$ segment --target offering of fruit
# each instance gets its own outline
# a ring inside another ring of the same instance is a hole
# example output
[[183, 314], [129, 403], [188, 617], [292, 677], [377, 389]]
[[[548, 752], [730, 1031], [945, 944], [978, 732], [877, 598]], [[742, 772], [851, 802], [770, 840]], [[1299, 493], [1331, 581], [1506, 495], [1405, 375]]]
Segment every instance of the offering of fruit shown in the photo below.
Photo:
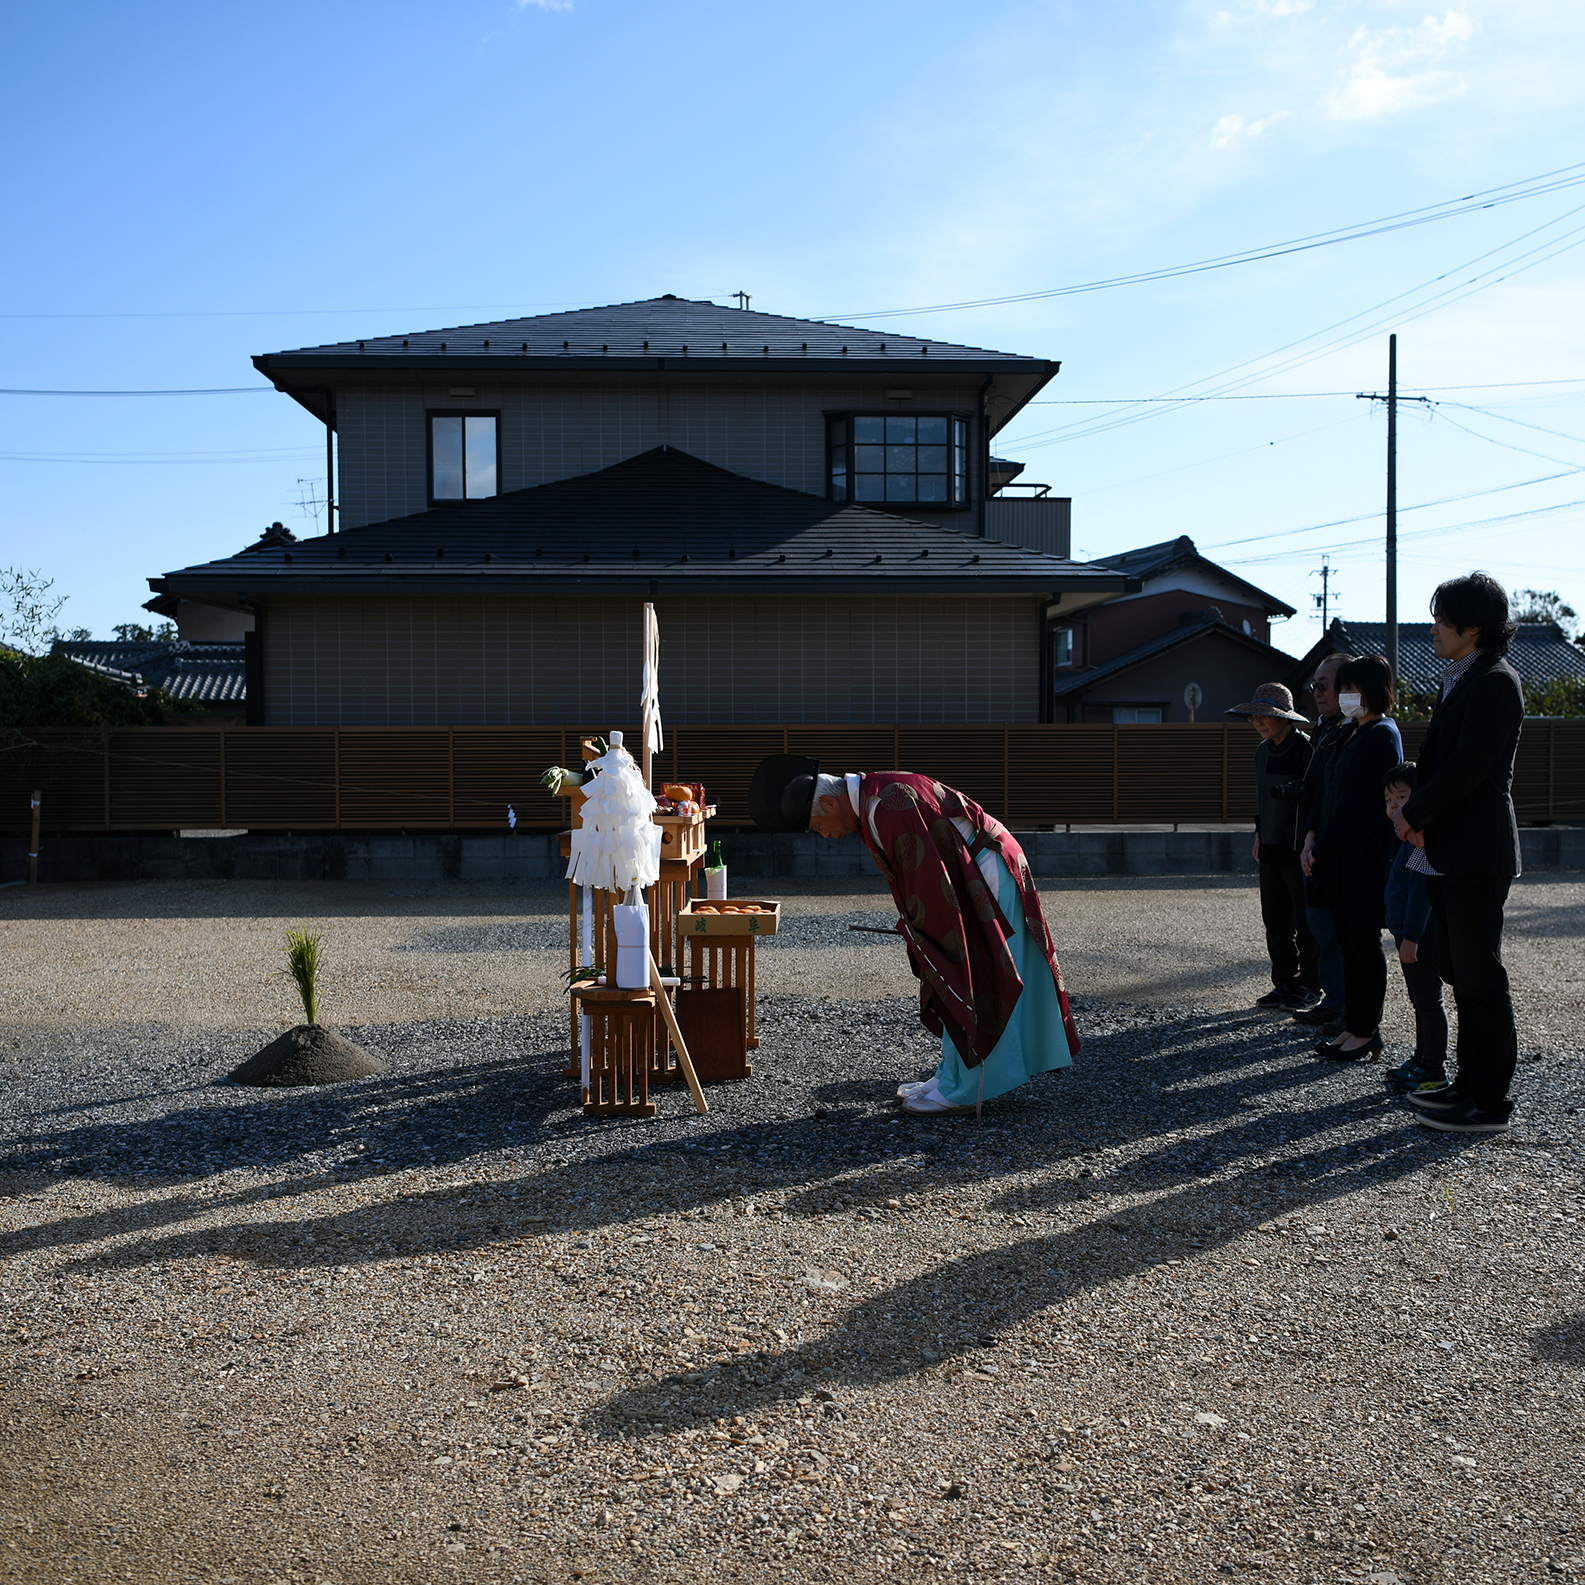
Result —
[[663, 796], [673, 801], [690, 800], [694, 799], [694, 791], [690, 784], [667, 783], [663, 785], [662, 792]]
[[716, 906], [709, 904], [696, 904], [691, 912], [697, 915], [701, 915], [705, 914], [716, 915], [723, 911]]

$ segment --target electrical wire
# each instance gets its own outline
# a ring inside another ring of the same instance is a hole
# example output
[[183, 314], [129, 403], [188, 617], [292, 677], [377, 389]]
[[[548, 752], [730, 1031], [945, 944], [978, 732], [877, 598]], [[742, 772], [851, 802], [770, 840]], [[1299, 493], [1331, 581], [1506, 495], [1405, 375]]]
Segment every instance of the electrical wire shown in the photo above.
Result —
[[[1196, 402], [1306, 399], [1326, 397], [1352, 397], [1360, 394], [1352, 390], [1288, 393], [1251, 393], [1182, 397], [1082, 399], [1033, 399], [1025, 406], [1046, 405], [1145, 405], [1159, 403], [1191, 404]], [[1510, 382], [1492, 384], [1431, 387], [1400, 387], [1401, 392], [1419, 394], [1446, 391], [1459, 391], [1539, 386], [1585, 384], [1585, 377], [1580, 379]], [[1485, 409], [1471, 408], [1475, 411], [1489, 412]], [[1503, 416], [1490, 411], [1489, 416]], [[1447, 404], [1462, 406], [1469, 404]]]
[[945, 312], [1037, 301], [1196, 274], [1379, 235], [1570, 188], [1585, 182], [1585, 164], [1575, 164], [1529, 179], [1369, 221], [1222, 256], [1117, 277], [1030, 292], [905, 308], [891, 308], [816, 315], [818, 319], [887, 318], [922, 313]]
[[144, 390], [120, 389], [43, 389], [0, 388], [0, 395], [39, 397], [117, 397], [170, 396], [211, 396], [218, 395], [274, 393], [277, 389], [272, 385], [237, 388], [150, 389]]
[[[1484, 260], [1497, 256], [1585, 210], [1585, 205], [1577, 207], [1418, 285], [1279, 348], [1161, 394], [1163, 398], [1224, 394], [1358, 344], [1389, 324], [1402, 325], [1539, 264], [1585, 242], [1585, 224], [1542, 243], [1455, 286], [1447, 288], [1408, 312], [1394, 314], [1349, 331], [1332, 341], [1299, 353], [1277, 365], [1256, 370], [1256, 365], [1269, 364], [1271, 359], [1409, 298]], [[1105, 418], [1081, 419], [1015, 442], [1027, 450], [1087, 437], [1151, 418], [1159, 408], [1132, 413], [1127, 410]], [[1210, 392], [1194, 392], [1194, 388], [1216, 380], [1225, 380], [1224, 386]]]

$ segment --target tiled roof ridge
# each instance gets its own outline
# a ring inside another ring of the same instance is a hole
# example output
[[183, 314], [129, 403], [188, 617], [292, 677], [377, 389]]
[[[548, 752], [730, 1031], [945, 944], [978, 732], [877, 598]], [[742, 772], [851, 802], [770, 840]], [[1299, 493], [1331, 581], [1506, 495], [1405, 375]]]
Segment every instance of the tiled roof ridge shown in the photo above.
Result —
[[347, 338], [337, 342], [286, 349], [260, 355], [266, 357], [339, 351], [359, 344], [467, 334], [489, 330], [519, 330], [528, 326], [550, 327], [555, 322], [674, 303], [684, 308], [708, 309], [734, 316], [741, 315], [745, 324], [760, 321], [786, 326], [813, 326], [828, 331], [842, 331], [906, 345], [979, 353], [1037, 364], [1044, 360], [1025, 354], [1012, 353], [948, 341], [803, 316], [773, 314], [760, 310], [732, 308], [709, 299], [688, 299], [670, 293], [654, 297], [511, 318]]

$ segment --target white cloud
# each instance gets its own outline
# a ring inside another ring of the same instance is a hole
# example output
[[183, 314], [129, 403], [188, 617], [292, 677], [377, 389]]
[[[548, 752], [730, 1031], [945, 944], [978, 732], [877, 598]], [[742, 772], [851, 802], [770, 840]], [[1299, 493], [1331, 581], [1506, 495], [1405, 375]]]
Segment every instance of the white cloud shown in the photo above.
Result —
[[1216, 123], [1211, 132], [1211, 143], [1214, 148], [1230, 149], [1245, 141], [1259, 136], [1270, 126], [1289, 117], [1291, 112], [1283, 110], [1252, 122], [1246, 122], [1242, 116], [1235, 114], [1224, 115]]
[[1415, 27], [1358, 28], [1348, 42], [1348, 52], [1351, 57], [1343, 84], [1326, 96], [1324, 103], [1330, 116], [1338, 120], [1369, 120], [1461, 96], [1468, 86], [1458, 74], [1435, 65], [1448, 54], [1463, 49], [1474, 36], [1474, 25], [1465, 11], [1451, 9], [1440, 18], [1426, 14]]
[[573, 8], [573, 0], [517, 0], [519, 9], [537, 8], [548, 12], [570, 12]]

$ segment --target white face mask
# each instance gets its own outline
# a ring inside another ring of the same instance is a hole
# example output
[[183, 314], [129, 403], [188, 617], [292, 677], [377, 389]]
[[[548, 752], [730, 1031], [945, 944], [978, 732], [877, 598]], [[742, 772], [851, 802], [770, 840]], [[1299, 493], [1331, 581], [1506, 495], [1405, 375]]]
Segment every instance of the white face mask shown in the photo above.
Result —
[[1357, 692], [1343, 692], [1338, 697], [1339, 706], [1344, 716], [1353, 720], [1357, 720], [1365, 713], [1361, 694]]

